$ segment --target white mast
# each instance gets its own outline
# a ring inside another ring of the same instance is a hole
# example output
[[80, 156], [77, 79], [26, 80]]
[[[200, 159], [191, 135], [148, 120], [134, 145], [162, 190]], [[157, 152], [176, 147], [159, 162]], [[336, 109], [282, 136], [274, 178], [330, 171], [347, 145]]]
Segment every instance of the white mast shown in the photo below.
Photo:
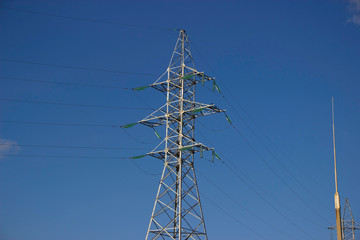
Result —
[[332, 96], [332, 120], [333, 138], [333, 142], [334, 156], [334, 160], [335, 180], [335, 193], [334, 197], [335, 203], [336, 221], [337, 239], [338, 240], [342, 240], [342, 232], [341, 221], [340, 204], [340, 200], [338, 192], [337, 170], [336, 158], [335, 141], [335, 137], [334, 118], [334, 100]]

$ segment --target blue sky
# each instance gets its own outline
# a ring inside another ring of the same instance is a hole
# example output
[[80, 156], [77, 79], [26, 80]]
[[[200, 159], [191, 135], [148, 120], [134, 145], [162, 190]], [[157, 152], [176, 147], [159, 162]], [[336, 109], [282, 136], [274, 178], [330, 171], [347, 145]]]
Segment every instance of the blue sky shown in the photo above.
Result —
[[215, 77], [224, 95], [199, 86], [197, 90], [197, 101], [214, 104], [226, 110], [236, 129], [230, 126], [222, 113], [198, 120], [196, 134], [198, 140], [214, 148], [223, 161], [209, 162], [210, 155], [195, 161], [209, 239], [330, 239], [330, 232], [326, 229], [335, 222], [333, 198], [334, 188], [331, 119], [331, 96], [335, 99], [336, 144], [341, 204], [348, 197], [356, 220], [360, 221], [359, 167], [360, 119], [360, 46], [360, 4], [359, 0], [299, 1], [82, 1], [12, 1], [0, 2], [0, 235], [0, 239], [8, 240], [109, 239], [143, 239], [146, 233], [162, 168], [160, 160], [148, 157], [132, 161], [125, 158], [146, 153], [160, 143], [153, 131], [143, 126], [136, 126], [125, 131], [116, 126], [140, 120], [165, 102], [163, 95], [152, 89], [136, 92], [126, 89], [150, 84], [166, 70], [178, 33], [175, 28], [185, 28], [192, 43], [191, 48], [197, 69]]

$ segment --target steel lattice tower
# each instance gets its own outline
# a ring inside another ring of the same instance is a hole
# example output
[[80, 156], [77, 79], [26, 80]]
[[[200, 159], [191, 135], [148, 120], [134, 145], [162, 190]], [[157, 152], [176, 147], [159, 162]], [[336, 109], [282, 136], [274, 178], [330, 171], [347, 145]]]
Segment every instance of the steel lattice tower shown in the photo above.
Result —
[[[342, 218], [341, 221], [341, 227], [342, 239], [345, 240], [357, 240], [356, 237], [355, 231], [360, 229], [360, 225], [359, 224], [355, 222], [350, 206], [349, 200], [347, 199], [345, 199], [345, 201]], [[336, 226], [332, 226], [327, 229], [334, 230], [336, 229]]]
[[169, 65], [166, 71], [151, 87], [166, 94], [166, 103], [147, 117], [137, 123], [139, 123], [154, 128], [158, 126], [165, 125], [166, 129], [166, 136], [159, 145], [147, 154], [164, 161], [164, 166], [153, 209], [147, 233], [146, 239], [208, 239], [206, 231], [204, 219], [194, 167], [194, 157], [195, 153], [211, 150], [212, 149], [195, 140], [195, 119], [198, 117], [208, 115], [213, 113], [224, 112], [212, 104], [204, 104], [195, 102], [195, 87], [197, 83], [208, 81], [214, 81], [215, 79], [208, 76], [203, 73], [196, 70], [194, 64], [190, 49], [188, 37], [184, 30], [180, 30], [179, 34]]
[[352, 213], [348, 199], [347, 200], [346, 198], [343, 212], [342, 227], [343, 240], [355, 240], [355, 230], [359, 230], [359, 224], [355, 222], [353, 217]]

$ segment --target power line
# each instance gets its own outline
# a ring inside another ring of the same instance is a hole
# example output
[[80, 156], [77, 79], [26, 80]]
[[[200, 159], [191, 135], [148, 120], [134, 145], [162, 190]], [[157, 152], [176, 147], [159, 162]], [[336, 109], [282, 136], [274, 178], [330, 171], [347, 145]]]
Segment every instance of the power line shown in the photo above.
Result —
[[[244, 180], [234, 169], [238, 170], [234, 165], [235, 164], [231, 164], [234, 166], [231, 167], [226, 164], [224, 165], [242, 182], [251, 190], [256, 194], [267, 204], [281, 216], [291, 223], [294, 226], [299, 230], [310, 237], [310, 238], [314, 239], [311, 234], [308, 233], [304, 230], [298, 225], [288, 217], [279, 210], [270, 202], [264, 197], [255, 189]], [[228, 159], [226, 160], [229, 162], [230, 162]], [[249, 179], [247, 176], [246, 177]]]
[[271, 171], [295, 196], [310, 209], [317, 215], [326, 222], [328, 223], [328, 220], [325, 218], [315, 209], [309, 204], [288, 184], [274, 169], [263, 157], [250, 143], [241, 133], [233, 124], [233, 127], [238, 134], [247, 144], [254, 152], [259, 158]]
[[128, 90], [132, 90], [134, 88], [129, 88], [117, 86], [104, 85], [94, 84], [79, 83], [71, 82], [50, 81], [44, 80], [28, 79], [24, 78], [20, 78], [8, 77], [0, 76], [0, 78], [5, 79], [20, 81], [29, 82], [43, 83], [56, 84], [64, 85], [77, 86], [86, 87], [105, 88], [112, 88]]
[[[304, 230], [298, 225], [283, 213], [270, 202], [260, 193], [243, 179], [239, 174], [238, 172], [239, 172], [249, 180], [256, 186], [261, 190], [271, 197], [273, 199], [277, 200], [282, 206], [286, 206], [276, 198], [272, 196], [266, 191], [261, 187], [253, 181], [238, 168], [224, 155], [221, 155], [226, 158], [226, 161], [223, 161], [224, 164], [230, 171], [232, 173], [242, 182], [252, 191], [257, 195], [267, 204], [281, 216], [291, 223], [294, 226], [299, 230], [312, 238], [312, 236]], [[298, 213], [293, 211], [290, 207], [289, 210], [298, 215], [302, 217], [313, 224], [323, 227], [323, 226], [306, 218]], [[231, 166], [228, 166], [227, 162], [231, 164]]]
[[170, 31], [177, 31], [180, 29], [174, 28], [169, 28], [153, 26], [146, 25], [142, 25], [126, 24], [118, 22], [112, 21], [100, 20], [88, 18], [74, 17], [61, 15], [37, 11], [21, 9], [9, 7], [0, 7], [0, 8], [13, 11], [19, 12], [23, 12], [28, 13], [41, 15], [54, 17], [63, 18], [67, 19], [84, 21], [91, 22], [96, 22], [101, 23], [110, 24], [128, 27], [139, 28], [144, 28], [157, 30]]
[[[301, 187], [310, 195], [323, 206], [329, 210], [332, 211], [328, 206], [323, 204], [323, 202], [316, 197], [311, 191], [307, 189], [295, 175], [291, 173], [291, 172], [288, 168], [287, 169], [283, 163], [265, 143], [261, 139], [250, 126], [241, 115], [224, 94], [220, 93], [221, 95], [236, 113], [240, 119], [246, 126], [255, 137], [265, 148], [270, 154], [279, 164]], [[252, 118], [245, 110], [240, 104], [235, 101], [234, 101], [246, 114], [263, 134], [266, 138], [276, 146], [274, 142], [268, 137], [265, 134], [256, 124], [254, 120], [252, 120]], [[320, 186], [325, 189], [327, 189], [316, 181], [314, 178], [301, 168], [297, 167], [292, 161], [288, 161], [291, 163], [296, 167], [304, 172], [307, 176], [311, 176], [313, 179], [312, 181], [316, 183]], [[233, 99], [235, 99], [232, 95], [230, 91], [223, 85], [224, 89], [231, 95]], [[287, 158], [285, 154], [282, 152], [283, 155]]]
[[260, 217], [256, 214], [251, 211], [242, 205], [239, 201], [234, 198], [229, 194], [225, 192], [222, 188], [218, 186], [214, 183], [204, 174], [203, 174], [197, 170], [198, 173], [213, 186], [220, 192], [239, 206], [243, 209], [250, 214], [254, 216], [259, 220], [267, 225], [273, 229], [293, 239], [298, 239], [293, 236], [292, 236], [278, 228], [272, 224]]
[[87, 123], [68, 123], [50, 122], [46, 122], [26, 121], [22, 121], [4, 120], [0, 120], [0, 122], [5, 123], [11, 124], [30, 125], [49, 126], [59, 126], [82, 127], [98, 127], [117, 128], [121, 128], [125, 133], [126, 134], [134, 140], [142, 144], [150, 144], [154, 143], [154, 141], [150, 142], [145, 142], [135, 137], [130, 134], [124, 129], [120, 127], [120, 125], [97, 124]]
[[117, 128], [121, 128], [125, 133], [126, 134], [134, 140], [142, 144], [150, 144], [154, 143], [154, 141], [150, 142], [145, 142], [133, 136], [129, 133], [123, 128], [120, 127], [120, 125], [97, 124], [87, 123], [69, 123], [49, 122], [44, 122], [26, 121], [22, 121], [4, 120], [0, 120], [1, 123], [15, 124], [26, 125], [30, 125], [49, 126], [57, 126], [84, 127], [98, 127]]
[[248, 229], [249, 231], [263, 239], [267, 239], [265, 237], [260, 234], [255, 230], [245, 224], [237, 218], [231, 214], [231, 213], [227, 211], [218, 204], [212, 200], [208, 197], [201, 193], [200, 195], [206, 199], [215, 206], [219, 209], [224, 213], [240, 224], [244, 227]]
[[[221, 95], [230, 106], [251, 131], [253, 133], [252, 129], [249, 126], [246, 121], [242, 118], [240, 113], [237, 110], [227, 98], [224, 94], [220, 93]], [[232, 101], [234, 102], [239, 106], [252, 121], [257, 127], [259, 129], [262, 131], [264, 136], [267, 137], [275, 146], [275, 144], [269, 137], [264, 134], [264, 131], [259, 128], [253, 119], [250, 115], [237, 101]], [[208, 66], [211, 71], [215, 74], [215, 72], [211, 66], [206, 60], [201, 53], [196, 47], [193, 43], [194, 48], [199, 55], [207, 66]], [[220, 83], [224, 89], [228, 92], [231, 97], [235, 100], [235, 98], [231, 93], [226, 86]], [[305, 172], [306, 174], [306, 171], [302, 171]]]
[[[134, 165], [137, 168], [142, 172], [147, 175], [154, 176], [158, 176], [159, 174], [149, 172], [137, 164], [132, 157], [124, 157], [102, 156], [79, 156], [69, 155], [65, 156], [49, 155], [30, 155], [8, 154], [1, 154], [0, 156], [3, 157], [15, 157], [36, 158], [60, 158], [65, 159], [63, 158], [72, 159], [113, 159], [117, 160], [118, 159], [125, 160], [129, 159]], [[124, 149], [128, 150], [133, 149], [145, 149], [143, 148], [135, 148], [113, 147], [105, 147], [83, 146], [75, 146], [43, 145], [34, 145], [18, 144], [15, 146], [24, 147], [30, 147], [51, 148], [68, 148], [73, 149], [77, 148], [78, 149], [104, 149], [108, 150], [113, 149]], [[5, 144], [0, 144], [1, 145], [7, 145]]]
[[[74, 146], [56, 145], [45, 145], [27, 144], [16, 144], [15, 146], [21, 147], [40, 148], [51, 148], [70, 149], [92, 149], [111, 150], [144, 150], [147, 148], [139, 148], [121, 147], [115, 147], [97, 146]], [[6, 143], [0, 143], [0, 145], [10, 145], [12, 144]]]
[[[288, 217], [275, 207], [274, 206], [274, 205], [265, 198], [256, 190], [249, 185], [241, 178], [238, 178], [253, 191], [266, 203], [274, 210], [280, 215], [288, 221], [298, 229], [302, 232], [308, 236], [312, 239], [315, 239], [312, 235], [308, 233], [304, 230], [297, 224]], [[230, 167], [226, 165], [229, 170], [234, 174], [238, 176], [234, 170]]]
[[[277, 146], [273, 140], [265, 134], [265, 133], [258, 125], [252, 117], [237, 101], [234, 101], [241, 110], [247, 115], [250, 120], [254, 125], [270, 143], [272, 143], [278, 150], [286, 159], [290, 159], [279, 146]], [[310, 178], [312, 178], [312, 181], [322, 188], [328, 192], [332, 190], [330, 190], [326, 187], [321, 184], [315, 179], [313, 175], [311, 175], [306, 171], [300, 167], [301, 166], [295, 164], [295, 162], [291, 161], [287, 161], [290, 163], [305, 174]], [[232, 108], [239, 117], [241, 121], [245, 124], [252, 133], [259, 141], [259, 142], [267, 148], [269, 148], [262, 142], [254, 131], [245, 120], [245, 119], [241, 117], [241, 115], [234, 106], [231, 106]], [[223, 85], [221, 85], [225, 87], [224, 88], [234, 100], [235, 100], [235, 98], [227, 88]], [[227, 98], [222, 93], [222, 97], [231, 105], [231, 104]]]
[[152, 176], [158, 176], [161, 174], [159, 173], [153, 173], [149, 172], [136, 163], [137, 162], [132, 159], [134, 161], [131, 161], [140, 171], [147, 175]]
[[323, 202], [316, 197], [313, 193], [306, 188], [298, 178], [287, 169], [280, 159], [276, 157], [274, 153], [260, 138], [252, 129], [244, 119], [239, 115], [239, 117], [244, 123], [250, 131], [261, 144], [270, 154], [278, 163], [285, 171], [290, 176], [301, 186], [304, 190], [323, 206], [327, 208], [328, 210], [333, 211], [328, 206], [323, 204]]
[[37, 65], [53, 67], [61, 68], [66, 69], [85, 70], [89, 71], [106, 72], [122, 74], [135, 75], [153, 76], [157, 76], [157, 74], [144, 73], [134, 72], [119, 71], [115, 70], [101, 69], [97, 68], [83, 67], [66, 65], [52, 64], [35, 62], [22, 60], [9, 59], [5, 58], [0, 58], [0, 61], [10, 62], [17, 63], [29, 64], [33, 65]]
[[[248, 145], [258, 156], [263, 163], [273, 172], [276, 177], [278, 177], [283, 184], [300, 200], [317, 215], [323, 220], [327, 222], [328, 222], [328, 220], [324, 218], [321, 214], [305, 201], [289, 184], [272, 168], [265, 160], [255, 148], [250, 143], [245, 137], [245, 136], [241, 134], [239, 130], [233, 125], [232, 124], [233, 129], [239, 134]], [[301, 185], [303, 188], [305, 187], [301, 184]]]
[[[239, 173], [260, 190], [273, 199], [277, 201], [280, 205], [284, 207], [293, 213], [297, 215], [302, 217], [305, 220], [320, 227], [324, 227], [324, 226], [319, 224], [319, 223], [313, 221], [299, 213], [293, 209], [294, 208], [289, 207], [277, 198], [273, 196], [267, 191], [265, 189], [255, 182], [242, 171], [231, 161], [230, 161], [227, 157], [225, 162], [224, 160], [225, 166], [228, 162], [231, 166], [226, 166], [228, 169], [229, 167], [231, 168], [235, 171], [233, 172], [232, 172], [236, 177], [240, 179], [240, 181], [244, 183], [245, 185], [249, 187], [249, 189], [253, 191], [257, 194], [258, 194], [262, 195], [259, 193], [247, 183], [246, 182], [239, 174]], [[222, 156], [226, 157], [223, 155], [222, 155]]]
[[[329, 210], [332, 211], [328, 206], [323, 204], [323, 202], [316, 197], [311, 191], [307, 189], [295, 175], [291, 173], [289, 169], [285, 167], [284, 163], [277, 157], [276, 156], [272, 150], [261, 139], [250, 126], [241, 115], [237, 110], [226, 97], [222, 94], [222, 97], [227, 101], [230, 106], [236, 113], [240, 119], [246, 126], [255, 137], [265, 148], [270, 154], [279, 164], [287, 173], [289, 175], [310, 195], [323, 206]], [[287, 161], [293, 164], [297, 169], [299, 169], [308, 176], [309, 176], [313, 179], [312, 181], [323, 188], [326, 189], [325, 187], [320, 184], [309, 174], [301, 168], [299, 166], [295, 166], [294, 162], [290, 161]], [[235, 101], [240, 108], [248, 115], [251, 120], [251, 116], [240, 106], [240, 104]], [[267, 137], [270, 142], [271, 142], [276, 146], [274, 142], [268, 137], [263, 133], [264, 136]], [[224, 89], [229, 93], [231, 92], [225, 87]], [[263, 132], [258, 126], [257, 128], [259, 129]], [[287, 158], [285, 155], [283, 152], [283, 155]], [[254, 123], [255, 123], [254, 119], [253, 122]], [[234, 96], [233, 99], [235, 99]]]
[[[305, 187], [285, 166], [282, 163], [264, 143], [250, 127], [247, 123], [241, 116], [241, 115], [228, 99], [226, 98], [224, 94], [220, 93], [221, 95], [226, 101], [230, 106], [237, 114], [240, 118], [245, 124], [252, 133], [273, 157], [285, 170], [290, 176], [294, 178], [297, 183], [307, 192], [323, 205], [323, 203], [307, 189]], [[214, 72], [211, 66], [197, 49], [195, 45], [193, 44], [195, 49], [203, 60], [205, 64], [209, 67], [212, 72]], [[231, 93], [226, 87], [227, 86], [222, 85], [224, 88], [233, 98], [235, 100]], [[280, 180], [285, 184], [287, 182], [281, 179]], [[301, 198], [294, 190], [295, 195]], [[308, 204], [306, 205], [312, 209], [314, 208], [310, 207]], [[280, 178], [280, 177], [276, 172], [276, 175]], [[235, 130], [239, 133], [240, 133], [237, 129]], [[269, 167], [270, 167], [267, 163], [265, 164]], [[252, 146], [251, 149], [255, 150]], [[250, 143], [246, 140], [248, 144]], [[291, 188], [289, 185], [287, 187]], [[316, 210], [314, 211], [318, 214]], [[236, 128], [233, 125], [234, 129]], [[273, 169], [272, 171], [275, 173]], [[321, 215], [319, 215], [322, 219]], [[329, 209], [327, 206], [326, 207]]]
[[[256, 138], [265, 148], [270, 154], [292, 178], [294, 178], [297, 183], [309, 194], [314, 197], [314, 199], [321, 203], [319, 204], [323, 206], [322, 202], [307, 189], [283, 164], [266, 145], [251, 128], [247, 123], [241, 116], [241, 114], [237, 112], [236, 108], [231, 104], [229, 100], [227, 100], [225, 96], [222, 94], [223, 97], [230, 105], [235, 111], [237, 113], [239, 117], [245, 124], [250, 131]], [[271, 171], [292, 191], [295, 195], [321, 218], [326, 221], [317, 211], [304, 201], [304, 199], [294, 190], [292, 188], [289, 184], [287, 184], [285, 180], [283, 180], [281, 176], [268, 164], [256, 150], [240, 132], [233, 124], [233, 127], [236, 131], [260, 158]], [[327, 209], [329, 209], [328, 206]]]
[[230, 125], [226, 125], [225, 127], [218, 129], [213, 129], [206, 126], [206, 125], [199, 121], [199, 124], [204, 128], [209, 131], [214, 132], [221, 132], [226, 130], [230, 128]]
[[126, 129], [122, 128], [120, 129], [123, 130], [125, 134], [129, 136], [129, 137], [135, 141], [140, 143], [144, 145], [151, 144], [152, 144], [155, 142], [153, 141], [150, 142], [141, 140], [139, 138], [135, 137], [129, 133]]
[[[303, 185], [300, 180], [296, 179], [298, 178], [288, 170], [280, 160], [280, 159], [276, 157], [274, 153], [270, 149], [259, 137], [252, 129], [246, 121], [242, 118], [240, 113], [238, 113], [236, 109], [226, 98], [222, 93], [223, 98], [230, 104], [231, 108], [235, 110], [235, 111], [238, 115], [240, 119], [246, 126], [255, 137], [265, 148], [270, 154], [280, 165], [304, 190], [316, 200], [320, 203], [320, 205], [325, 207], [329, 210], [332, 210], [327, 206], [325, 206], [321, 200], [320, 200]], [[277, 174], [274, 169], [272, 169], [270, 165], [262, 158], [263, 162], [267, 164], [264, 164], [274, 173], [276, 173], [275, 175], [286, 185], [287, 185], [290, 190], [292, 189], [290, 185], [289, 185], [281, 178], [279, 174]], [[249, 142], [245, 139], [243, 135], [240, 136], [248, 143], [248, 145], [253, 149], [251, 150], [255, 150], [258, 155], [260, 156], [258, 152], [257, 152], [254, 147], [251, 146]], [[320, 217], [324, 220], [324, 218], [315, 210], [307, 204], [305, 204], [309, 207]], [[295, 190], [291, 191], [300, 199], [304, 202], [302, 198], [297, 194]], [[233, 127], [239, 135], [240, 134], [241, 134], [239, 130], [233, 125]]]
[[66, 123], [48, 122], [41, 122], [23, 121], [18, 121], [4, 120], [0, 120], [0, 122], [4, 123], [17, 124], [22, 124], [39, 125], [58, 126], [64, 126], [83, 127], [105, 127], [116, 128], [120, 127], [119, 125], [115, 125], [99, 124], [78, 123]]
[[157, 109], [155, 109], [151, 106], [149, 105], [148, 101], [146, 101], [142, 98], [140, 94], [138, 94], [138, 91], [134, 91], [136, 96], [137, 96], [140, 101], [150, 109], [154, 111]]
[[149, 110], [149, 108], [133, 107], [116, 106], [98, 105], [80, 104], [65, 103], [55, 102], [39, 101], [33, 100], [15, 99], [4, 98], [0, 98], [0, 101], [19, 102], [29, 103], [38, 104], [58, 105], [65, 106], [84, 107], [102, 108], [115, 109], [119, 109], [138, 110]]
[[65, 156], [51, 155], [30, 155], [24, 154], [26, 155], [14, 154], [1, 154], [1, 156], [10, 157], [24, 157], [29, 158], [27, 157], [40, 158], [70, 158], [89, 159], [118, 159], [125, 160], [127, 159], [132, 160], [131, 157], [124, 157], [106, 156], [79, 156], [69, 155]]

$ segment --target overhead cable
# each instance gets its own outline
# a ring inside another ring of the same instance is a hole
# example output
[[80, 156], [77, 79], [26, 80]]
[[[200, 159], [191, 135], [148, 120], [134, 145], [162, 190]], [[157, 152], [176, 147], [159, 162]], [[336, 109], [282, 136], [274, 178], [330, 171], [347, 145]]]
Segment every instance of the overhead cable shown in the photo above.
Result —
[[17, 157], [36, 158], [69, 158], [88, 159], [119, 159], [123, 160], [127, 159], [131, 160], [131, 158], [129, 157], [124, 157], [106, 156], [83, 156], [67, 155], [63, 156], [55, 155], [36, 155], [18, 154], [3, 154], [0, 156], [11, 157]]
[[[292, 212], [292, 213], [301, 217], [305, 220], [312, 224], [316, 225], [322, 228], [324, 227], [324, 226], [306, 217], [302, 214], [297, 211], [294, 211], [294, 209], [288, 206], [283, 202], [281, 201], [276, 197], [272, 195], [249, 177], [234, 164], [230, 159], [223, 155], [225, 159], [224, 161], [225, 165], [231, 165], [225, 167], [230, 168], [234, 170], [235, 171], [230, 171], [242, 182], [251, 190], [258, 195], [259, 195], [263, 196], [258, 191], [245, 181], [243, 177], [244, 177], [261, 191], [270, 197], [288, 210]], [[275, 209], [275, 205], [270, 206], [274, 209]], [[265, 197], [263, 198], [261, 197], [262, 200], [266, 199]], [[276, 211], [280, 211], [278, 208]], [[299, 228], [299, 226], [296, 227]]]
[[269, 222], [265, 220], [244, 206], [236, 199], [229, 194], [225, 192], [222, 188], [218, 186], [213, 182], [204, 174], [202, 174], [198, 169], [197, 172], [215, 188], [225, 196], [235, 203], [236, 204], [241, 208], [258, 219], [259, 220], [267, 225], [273, 229], [291, 238], [292, 239], [297, 239], [296, 237], [292, 236], [278, 228]]
[[128, 88], [124, 87], [107, 85], [94, 84], [82, 83], [72, 82], [54, 81], [41, 80], [22, 78], [18, 78], [10, 77], [0, 76], [1, 79], [7, 79], [11, 80], [29, 82], [41, 83], [56, 84], [63, 85], [76, 86], [85, 87], [104, 88], [111, 88], [128, 90], [132, 90], [132, 88]]
[[67, 69], [83, 70], [90, 71], [105, 72], [122, 74], [135, 75], [153, 76], [157, 76], [157, 74], [146, 73], [134, 72], [123, 71], [113, 70], [104, 69], [87, 67], [83, 67], [66, 65], [54, 64], [44, 63], [29, 61], [12, 59], [4, 58], [0, 58], [0, 61], [9, 62], [26, 64], [37, 65], [53, 67]]
[[39, 125], [58, 126], [64, 126], [83, 127], [104, 127], [117, 128], [121, 126], [103, 124], [99, 124], [83, 123], [68, 123], [50, 122], [40, 122], [24, 121], [20, 121], [4, 120], [0, 120], [0, 122], [4, 123], [17, 124], [22, 124]]
[[7, 7], [1, 6], [0, 8], [3, 9], [19, 12], [23, 12], [28, 13], [40, 15], [47, 16], [62, 18], [67, 19], [84, 21], [91, 22], [103, 23], [108, 24], [123, 26], [125, 27], [142, 28], [150, 29], [168, 31], [177, 31], [181, 29], [176, 28], [170, 28], [154, 26], [147, 25], [143, 25], [127, 24], [114, 21], [101, 20], [89, 18], [76, 17], [68, 16], [57, 14], [49, 13], [38, 11], [22, 9], [17, 8]]
[[[309, 219], [287, 207], [284, 203], [280, 202], [276, 197], [272, 196], [266, 191], [247, 176], [238, 168], [223, 154], [222, 155], [225, 159], [222, 163], [226, 164], [225, 165], [230, 171], [232, 173], [243, 183], [252, 191], [257, 195], [267, 204], [281, 216], [291, 223], [293, 225], [302, 232], [306, 234], [307, 235], [311, 235], [308, 233], [297, 224], [293, 221], [277, 208], [270, 202], [260, 193], [243, 179], [239, 174], [239, 173], [244, 176], [262, 191], [268, 195], [273, 199], [274, 199], [289, 210], [297, 215], [301, 216], [301, 217], [310, 222], [321, 227], [323, 227], [323, 225], [321, 225]], [[199, 132], [204, 138], [206, 138], [204, 135]], [[232, 166], [228, 166], [228, 163], [232, 164], [230, 165]]]
[[82, 104], [66, 103], [56, 102], [40, 101], [34, 100], [16, 99], [4, 98], [0, 98], [0, 101], [19, 102], [30, 103], [39, 104], [58, 105], [66, 106], [83, 107], [103, 108], [116, 109], [138, 110], [149, 110], [149, 108], [135, 107], [114, 106], [102, 105], [98, 105]]
[[[280, 165], [286, 170], [288, 174], [292, 176], [302, 187], [303, 188], [318, 201], [319, 201], [318, 198], [313, 195], [310, 191], [306, 189], [304, 185], [300, 183], [300, 182], [289, 170], [285, 168], [283, 164]], [[220, 92], [221, 95], [235, 112], [236, 112], [242, 121], [244, 122], [243, 117], [242, 119], [241, 115], [233, 105], [225, 96], [225, 95]], [[193, 43], [195, 49], [203, 60], [205, 64], [209, 67], [212, 72], [214, 72], [211, 66], [210, 65], [195, 46]], [[264, 147], [265, 145], [259, 138], [255, 133], [255, 136], [260, 142]], [[270, 153], [278, 162], [282, 162], [277, 158], [276, 158], [274, 154], [272, 152]], [[235, 99], [231, 94], [229, 90], [223, 85], [224, 89]], [[253, 134], [254, 134], [254, 132], [246, 122], [246, 125]], [[324, 219], [319, 213], [315, 210], [316, 213], [323, 219]], [[272, 171], [280, 178], [281, 178], [273, 169]], [[302, 199], [295, 191], [291, 190], [296, 193], [295, 194], [295, 195]], [[280, 179], [282, 182], [286, 184], [286, 181]], [[313, 209], [309, 204], [305, 204], [312, 209]], [[270, 148], [266, 147], [267, 151], [269, 151], [269, 149]], [[270, 167], [267, 163], [265, 164], [269, 167]], [[287, 186], [292, 189], [289, 185]], [[238, 133], [240, 132], [236, 129]], [[255, 150], [253, 147], [251, 148], [254, 150]], [[234, 129], [236, 128], [233, 125]]]
[[222, 207], [210, 198], [201, 193], [200, 195], [206, 199], [215, 206], [219, 209], [224, 213], [240, 224], [254, 234], [263, 239], [267, 239], [266, 238], [255, 230], [244, 223], [234, 216], [229, 212], [227, 211]]
[[329, 219], [324, 218], [318, 211], [307, 202], [306, 202], [304, 198], [299, 195], [297, 191], [292, 188], [283, 177], [281, 177], [278, 173], [264, 158], [250, 143], [243, 135], [234, 125], [233, 127], [238, 134], [253, 151], [258, 157], [265, 165], [288, 189], [304, 204], [310, 209], [323, 220], [329, 224], [330, 225], [331, 225], [328, 220]]
[[[51, 148], [70, 149], [92, 149], [111, 150], [144, 150], [147, 148], [143, 148], [125, 147], [116, 147], [98, 146], [82, 146], [56, 145], [48, 145], [30, 144], [16, 144], [16, 146], [21, 147], [40, 148]], [[0, 145], [9, 145], [9, 143], [0, 143]]]

